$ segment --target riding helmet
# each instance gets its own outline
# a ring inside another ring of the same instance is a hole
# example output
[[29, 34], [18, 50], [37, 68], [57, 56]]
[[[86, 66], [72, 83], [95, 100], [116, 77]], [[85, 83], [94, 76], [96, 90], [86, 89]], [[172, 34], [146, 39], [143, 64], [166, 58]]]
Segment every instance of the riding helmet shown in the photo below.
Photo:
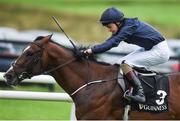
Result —
[[102, 14], [100, 20], [99, 21], [103, 24], [101, 25], [106, 25], [110, 23], [119, 22], [123, 21], [124, 17], [123, 11], [122, 13], [120, 10], [119, 10], [113, 7], [106, 9]]

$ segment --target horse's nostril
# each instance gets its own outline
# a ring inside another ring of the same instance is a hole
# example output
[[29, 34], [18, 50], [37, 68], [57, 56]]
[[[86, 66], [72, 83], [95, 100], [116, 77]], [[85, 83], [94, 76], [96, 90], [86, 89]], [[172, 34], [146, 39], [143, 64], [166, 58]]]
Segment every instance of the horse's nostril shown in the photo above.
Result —
[[10, 74], [5, 74], [4, 77], [5, 79], [10, 80], [12, 79], [12, 75]]

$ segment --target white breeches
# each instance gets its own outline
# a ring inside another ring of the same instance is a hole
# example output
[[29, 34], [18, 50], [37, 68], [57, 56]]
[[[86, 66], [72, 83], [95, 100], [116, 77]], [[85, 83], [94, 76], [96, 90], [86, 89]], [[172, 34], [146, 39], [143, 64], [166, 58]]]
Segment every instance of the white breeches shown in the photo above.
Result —
[[169, 49], [166, 41], [162, 41], [164, 42], [161, 42], [153, 47], [149, 50], [145, 50], [144, 48], [140, 48], [140, 49], [134, 51], [126, 56], [122, 58], [118, 61], [118, 64], [121, 64], [124, 59], [125, 61], [125, 63], [129, 64], [131, 66], [144, 67], [148, 68], [155, 65], [161, 64], [168, 61], [170, 55], [169, 53]]

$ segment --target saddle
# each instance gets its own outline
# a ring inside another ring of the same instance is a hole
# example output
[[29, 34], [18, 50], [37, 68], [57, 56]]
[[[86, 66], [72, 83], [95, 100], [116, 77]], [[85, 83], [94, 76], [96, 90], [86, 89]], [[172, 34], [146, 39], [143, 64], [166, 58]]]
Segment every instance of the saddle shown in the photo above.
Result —
[[142, 75], [143, 75], [147, 76], [161, 74], [157, 72], [152, 70], [149, 70], [143, 67], [138, 67], [134, 66], [133, 69], [138, 73]]
[[[144, 69], [146, 68], [133, 67], [133, 68], [141, 82], [144, 92], [144, 93], [146, 97], [146, 102], [142, 104], [135, 102], [132, 101], [130, 102], [126, 100], [125, 101], [125, 106], [128, 105], [132, 106], [131, 107], [131, 110], [135, 110], [149, 112], [155, 112], [157, 113], [164, 112], [168, 111], [168, 105], [169, 87], [169, 82], [168, 77], [164, 74], [160, 73], [150, 70]], [[127, 81], [125, 77], [124, 80], [124, 91], [126, 92], [128, 89], [128, 79]], [[122, 86], [122, 81], [121, 83], [121, 88]]]

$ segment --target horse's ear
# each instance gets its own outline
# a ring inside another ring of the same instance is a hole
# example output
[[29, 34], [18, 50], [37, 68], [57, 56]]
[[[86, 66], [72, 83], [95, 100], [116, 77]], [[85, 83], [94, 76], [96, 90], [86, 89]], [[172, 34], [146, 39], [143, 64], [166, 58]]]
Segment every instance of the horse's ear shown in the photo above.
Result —
[[48, 35], [48, 39], [51, 40], [51, 37], [54, 35], [52, 34], [50, 35]]
[[47, 42], [51, 41], [51, 38], [53, 34], [46, 36], [44, 40], [45, 43], [49, 43]]

